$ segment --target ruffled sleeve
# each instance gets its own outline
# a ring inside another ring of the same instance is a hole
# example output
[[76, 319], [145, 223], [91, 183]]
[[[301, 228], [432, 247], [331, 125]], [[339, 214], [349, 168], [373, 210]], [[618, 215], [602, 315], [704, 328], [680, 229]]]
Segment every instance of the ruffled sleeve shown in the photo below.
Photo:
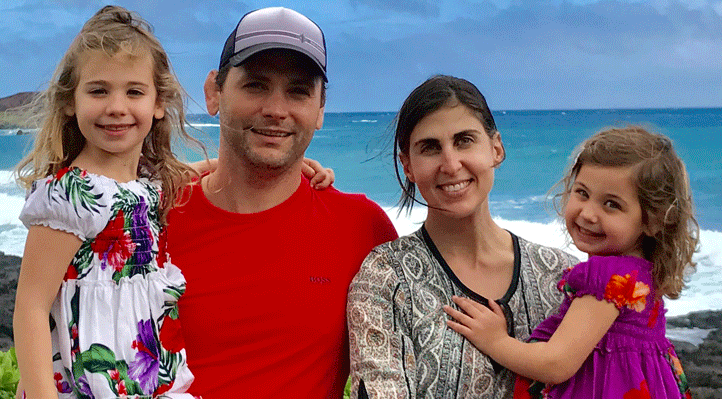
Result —
[[579, 297], [586, 295], [593, 295], [599, 300], [605, 300], [613, 304], [621, 311], [628, 309], [637, 312], [642, 312], [649, 305], [653, 305], [654, 301], [653, 286], [651, 276], [651, 263], [643, 259], [629, 256], [610, 256], [600, 257], [594, 256], [565, 273], [566, 291], [568, 296]]
[[98, 177], [78, 168], [64, 168], [55, 175], [40, 179], [34, 182], [20, 215], [20, 219], [26, 227], [41, 225], [71, 233], [77, 236], [83, 241], [94, 238], [106, 225], [110, 217], [110, 203], [113, 195], [117, 189]]

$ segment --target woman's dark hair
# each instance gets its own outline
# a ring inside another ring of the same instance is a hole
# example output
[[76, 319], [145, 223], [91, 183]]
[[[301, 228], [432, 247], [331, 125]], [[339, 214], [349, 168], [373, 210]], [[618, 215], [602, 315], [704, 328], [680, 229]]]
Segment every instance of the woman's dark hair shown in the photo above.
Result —
[[428, 115], [442, 108], [462, 105], [468, 108], [481, 122], [488, 137], [492, 138], [498, 133], [495, 121], [484, 97], [475, 85], [465, 79], [444, 75], [437, 75], [428, 79], [412, 91], [404, 102], [395, 120], [394, 156], [396, 177], [403, 191], [399, 204], [401, 212], [405, 209], [410, 213], [414, 202], [420, 202], [415, 199], [415, 184], [406, 177], [403, 181], [399, 170], [399, 153], [409, 155], [410, 139], [411, 133], [419, 122]]

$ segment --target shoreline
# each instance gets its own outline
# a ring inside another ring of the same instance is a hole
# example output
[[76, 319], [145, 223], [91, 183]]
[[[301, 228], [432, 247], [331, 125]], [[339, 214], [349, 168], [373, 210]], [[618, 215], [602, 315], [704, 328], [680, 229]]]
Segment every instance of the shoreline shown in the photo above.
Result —
[[[684, 315], [669, 317], [667, 321], [668, 336], [674, 345], [683, 367], [693, 394], [693, 398], [703, 398], [722, 399], [722, 310], [705, 310], [693, 312]], [[0, 351], [5, 351], [13, 346], [12, 331], [12, 321], [15, 295], [21, 260], [19, 256], [7, 255], [0, 250]]]

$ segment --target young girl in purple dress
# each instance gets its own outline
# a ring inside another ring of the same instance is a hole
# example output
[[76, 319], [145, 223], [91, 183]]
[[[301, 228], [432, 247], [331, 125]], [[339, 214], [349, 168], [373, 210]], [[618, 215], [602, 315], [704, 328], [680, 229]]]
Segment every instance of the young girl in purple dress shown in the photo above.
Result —
[[446, 306], [445, 311], [456, 321], [448, 320], [449, 327], [463, 335], [478, 348], [504, 366], [520, 375], [516, 385], [514, 398], [656, 398], [689, 398], [690, 394], [684, 374], [671, 342], [665, 337], [664, 295], [675, 300], [684, 286], [684, 275], [695, 266], [692, 257], [698, 242], [698, 226], [694, 217], [690, 188], [684, 164], [676, 154], [669, 139], [637, 127], [610, 129], [596, 134], [583, 143], [572, 166], [562, 181], [561, 205], [568, 232], [578, 249], [590, 255], [589, 259], [565, 271], [558, 287], [566, 296], [558, 312], [541, 323], [534, 331], [528, 344], [508, 337], [504, 313], [492, 300], [489, 308], [464, 298], [453, 298], [461, 311]]

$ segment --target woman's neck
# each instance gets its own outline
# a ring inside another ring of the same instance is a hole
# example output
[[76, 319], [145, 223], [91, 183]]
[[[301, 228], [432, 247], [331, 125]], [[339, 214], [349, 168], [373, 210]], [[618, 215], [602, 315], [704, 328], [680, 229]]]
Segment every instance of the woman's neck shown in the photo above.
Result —
[[460, 219], [448, 217], [441, 212], [430, 209], [424, 225], [431, 238], [448, 263], [455, 258], [464, 259], [462, 263], [471, 266], [482, 264], [484, 259], [493, 259], [502, 254], [513, 255], [513, 246], [510, 233], [498, 226], [493, 220], [489, 212], [481, 212], [468, 217]]

